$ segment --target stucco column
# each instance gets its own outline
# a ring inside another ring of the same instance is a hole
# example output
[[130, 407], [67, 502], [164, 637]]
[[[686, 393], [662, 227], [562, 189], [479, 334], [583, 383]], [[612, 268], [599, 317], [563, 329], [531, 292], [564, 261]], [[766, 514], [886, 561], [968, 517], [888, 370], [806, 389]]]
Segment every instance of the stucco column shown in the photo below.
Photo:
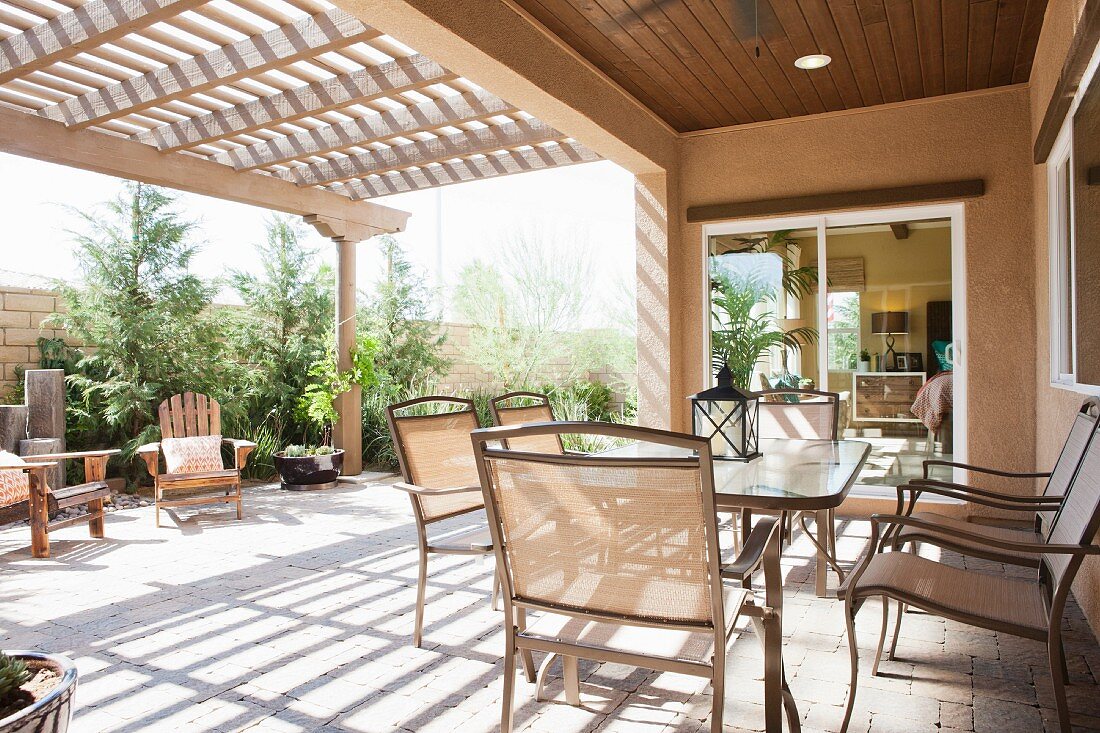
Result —
[[681, 380], [675, 365], [678, 358], [678, 335], [674, 327], [679, 315], [673, 308], [672, 286], [675, 281], [670, 258], [670, 242], [675, 241], [670, 235], [670, 212], [676, 210], [669, 203], [673, 198], [667, 173], [650, 173], [635, 176], [635, 194], [637, 261], [637, 334], [639, 402], [638, 423], [643, 426], [667, 429], [682, 429], [684, 394], [680, 393]]
[[[336, 348], [338, 370], [343, 371], [352, 368], [352, 353], [356, 345], [356, 247], [359, 241], [346, 237], [332, 237], [338, 253], [336, 272], [335, 305]], [[333, 438], [334, 447], [345, 451], [343, 475], [358, 475], [362, 470], [362, 398], [360, 385], [353, 385], [351, 389], [336, 398], [335, 407], [339, 417], [334, 427]]]

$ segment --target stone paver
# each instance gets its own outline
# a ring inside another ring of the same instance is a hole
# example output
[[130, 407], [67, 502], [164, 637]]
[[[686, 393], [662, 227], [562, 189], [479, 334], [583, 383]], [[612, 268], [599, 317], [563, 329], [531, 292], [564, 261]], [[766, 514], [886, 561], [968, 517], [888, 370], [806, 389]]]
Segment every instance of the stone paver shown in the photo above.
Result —
[[[487, 558], [437, 557], [431, 561], [424, 649], [410, 646], [416, 572], [415, 532], [406, 498], [381, 483], [313, 493], [285, 493], [267, 485], [248, 488], [244, 521], [219, 510], [182, 511], [161, 530], [154, 527], [151, 507], [119, 511], [107, 517], [107, 540], [89, 540], [79, 525], [53, 534], [52, 560], [32, 560], [27, 528], [0, 530], [0, 644], [7, 648], [37, 648], [68, 654], [81, 671], [73, 733], [112, 731], [399, 731], [486, 733], [499, 729], [503, 640], [500, 614], [489, 609], [490, 563]], [[868, 674], [881, 616], [878, 604], [870, 601], [859, 617], [857, 634], [863, 661], [852, 731], [1055, 731], [1052, 694], [1043, 645], [916, 613], [906, 614], [896, 660], [883, 662], [878, 678]], [[532, 686], [517, 679], [516, 730], [544, 733], [709, 731], [710, 687], [698, 678], [581, 661], [582, 708], [565, 705], [560, 679], [551, 679], [548, 702], [535, 703]], [[814, 597], [811, 545], [798, 534], [783, 558], [787, 590], [784, 625], [787, 671], [806, 732], [838, 730], [848, 689], [849, 661], [840, 601]], [[1077, 728], [1100, 730], [1100, 650], [1078, 608], [1071, 603], [1065, 628], [1071, 704]], [[726, 703], [727, 731], [762, 730], [760, 651], [749, 628], [730, 648]], [[863, 549], [869, 529], [865, 521], [842, 521], [839, 548], [849, 565]], [[991, 563], [972, 563], [986, 572], [1012, 572]], [[971, 561], [945, 553], [944, 561], [970, 566]], [[447, 530], [463, 529], [465, 519], [447, 523]]]

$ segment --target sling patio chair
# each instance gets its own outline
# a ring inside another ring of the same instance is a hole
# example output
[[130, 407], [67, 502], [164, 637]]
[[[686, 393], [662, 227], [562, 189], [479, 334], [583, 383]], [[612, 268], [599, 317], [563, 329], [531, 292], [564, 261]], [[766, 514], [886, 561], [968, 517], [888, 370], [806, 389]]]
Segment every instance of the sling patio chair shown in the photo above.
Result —
[[[884, 648], [890, 599], [952, 620], [1045, 643], [1061, 731], [1072, 730], [1065, 691], [1067, 679], [1065, 653], [1062, 645], [1061, 626], [1066, 599], [1084, 556], [1100, 554], [1100, 547], [1092, 544], [1100, 525], [1100, 441], [1091, 440], [1053, 520], [1049, 535], [1042, 541], [1020, 541], [986, 536], [957, 528], [945, 529], [914, 516], [872, 515], [869, 550], [842, 588], [851, 661], [851, 685], [842, 730], [846, 731], [853, 711], [858, 675], [858, 653], [854, 618], [867, 598], [878, 596], [882, 599], [883, 617], [873, 674], [876, 670]], [[880, 543], [881, 527], [891, 525], [915, 527], [929, 534], [952, 535], [993, 549], [1036, 557], [1038, 564], [1035, 579], [1027, 580], [961, 569], [906, 552], [886, 552]]]
[[[906, 543], [928, 542], [965, 554], [997, 562], [1037, 567], [1040, 560], [1033, 554], [1013, 552], [991, 547], [985, 541], [973, 542], [961, 537], [952, 537], [952, 530], [959, 530], [986, 538], [1025, 542], [1042, 542], [1089, 445], [1095, 435], [1100, 417], [1100, 399], [1093, 397], [1085, 401], [1075, 417], [1057, 461], [1051, 472], [1013, 472], [941, 460], [924, 461], [924, 477], [897, 487], [897, 514], [916, 518], [938, 529], [930, 533], [915, 525], [900, 526], [893, 532], [893, 545], [896, 550]], [[925, 495], [941, 496], [995, 509], [1016, 512], [1034, 520], [1032, 529], [1026, 530], [980, 525], [933, 512], [914, 512], [918, 501]], [[1048, 479], [1040, 496], [1021, 496], [979, 488], [974, 486], [930, 479], [931, 471], [935, 466], [965, 469], [976, 474], [1026, 482], [1025, 486], [1033, 484], [1036, 479]]]
[[[421, 647], [427, 584], [427, 566], [429, 554], [490, 556], [493, 552], [492, 540], [484, 519], [484, 505], [480, 482], [470, 442], [470, 433], [480, 427], [474, 403], [470, 400], [444, 396], [425, 396], [387, 406], [387, 420], [403, 480], [393, 485], [409, 495], [416, 525], [419, 557], [419, 567], [413, 638], [415, 647]], [[474, 526], [461, 532], [429, 538], [428, 529], [439, 522], [464, 515], [476, 515]], [[492, 597], [494, 608], [499, 591], [499, 575], [494, 571]], [[534, 680], [533, 663], [529, 657], [523, 660], [529, 679]]]
[[[784, 678], [782, 651], [782, 588], [779, 523], [773, 517], [760, 520], [735, 563], [722, 569], [719, 550], [710, 444], [705, 438], [607, 423], [561, 422], [477, 430], [472, 438], [504, 592], [506, 641], [501, 731], [512, 731], [516, 655], [536, 651], [563, 658], [567, 702], [580, 704], [577, 659], [581, 658], [699, 676], [709, 679], [713, 689], [712, 732], [722, 732], [726, 651], [739, 617], [752, 618], [764, 650], [765, 708], [767, 731], [781, 731], [784, 710], [793, 731], [798, 729], [798, 713]], [[605, 436], [682, 449], [682, 457], [657, 458], [539, 453], [503, 447], [521, 439], [564, 434]], [[763, 600], [750, 591], [752, 571], [762, 566], [765, 588]], [[742, 582], [736, 587], [723, 584], [723, 573]], [[525, 626], [526, 612], [540, 614]]]
[[[254, 442], [242, 439], [224, 438], [221, 433], [221, 408], [217, 401], [203, 394], [188, 392], [175, 395], [159, 404], [158, 412], [162, 441], [141, 445], [137, 451], [144, 461], [149, 474], [154, 478], [155, 526], [160, 528], [160, 513], [162, 508], [222, 503], [236, 505], [236, 516], [239, 521], [243, 516], [241, 474], [249, 455], [257, 446]], [[233, 465], [226, 469], [221, 454], [222, 445], [231, 446], [233, 453]], [[180, 498], [165, 498], [170, 493], [186, 492], [191, 495]], [[159, 470], [159, 456], [165, 457], [165, 472]]]
[[[496, 426], [513, 426], [539, 422], [553, 422], [555, 419], [548, 395], [532, 392], [518, 391], [508, 393], [495, 398], [490, 403], [490, 412]], [[506, 446], [517, 450], [522, 449], [534, 452], [565, 453], [560, 435], [546, 435], [514, 440]]]

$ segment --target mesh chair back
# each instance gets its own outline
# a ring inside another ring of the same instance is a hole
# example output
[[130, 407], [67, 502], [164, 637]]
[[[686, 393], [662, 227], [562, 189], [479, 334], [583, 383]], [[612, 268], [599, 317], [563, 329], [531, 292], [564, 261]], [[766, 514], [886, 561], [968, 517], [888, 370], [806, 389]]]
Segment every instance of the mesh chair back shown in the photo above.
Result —
[[[565, 611], [591, 612], [643, 623], [671, 623], [712, 627], [722, 614], [717, 565], [717, 535], [709, 452], [702, 440], [704, 457], [670, 460], [574, 458], [481, 448], [484, 462], [483, 482], [495, 541], [502, 543], [506, 585], [517, 602]], [[584, 423], [560, 423], [548, 427], [570, 426], [557, 432], [588, 433]], [[618, 428], [616, 434], [632, 433], [635, 440], [649, 430]], [[516, 430], [547, 429], [545, 425]]]
[[[403, 477], [406, 482], [427, 488], [451, 488], [480, 485], [470, 441], [470, 433], [479, 427], [473, 402], [447, 397], [429, 397], [392, 405], [387, 411], [391, 432]], [[435, 497], [414, 496], [425, 520], [430, 521], [471, 511], [483, 506], [482, 498], [476, 492]], [[431, 409], [434, 414], [397, 414], [405, 410], [422, 413]]]
[[759, 438], [837, 440], [839, 411], [839, 395], [835, 393], [789, 389], [776, 389], [759, 392]]
[[[1044, 496], [1060, 497], [1064, 496], [1077, 469], [1097, 429], [1097, 421], [1100, 416], [1100, 400], [1091, 397], [1082, 406], [1075, 418], [1065, 443], [1043, 492]], [[1049, 532], [1056, 512], [1052, 510], [1040, 512], [1043, 534]]]
[[[1069, 486], [1065, 499], [1056, 515], [1048, 539], [1049, 543], [1080, 545], [1092, 543], [1100, 527], [1100, 440], [1090, 440], [1083, 459]], [[1076, 569], [1078, 562], [1063, 554], [1043, 554], [1042, 561], [1056, 588], [1071, 578], [1066, 576]]]
[[[522, 392], [514, 392], [497, 397], [491, 401], [491, 411], [495, 424], [499, 426], [514, 426], [542, 422], [551, 422], [555, 419], [548, 397], [542, 394]], [[564, 453], [560, 435], [532, 435], [526, 437], [510, 438], [505, 446], [513, 450], [540, 453]]]

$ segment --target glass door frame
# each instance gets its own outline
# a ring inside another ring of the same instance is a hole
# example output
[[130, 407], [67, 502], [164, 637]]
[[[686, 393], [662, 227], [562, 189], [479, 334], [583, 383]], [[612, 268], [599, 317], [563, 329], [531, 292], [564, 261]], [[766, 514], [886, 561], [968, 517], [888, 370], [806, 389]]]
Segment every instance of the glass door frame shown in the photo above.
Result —
[[[954, 371], [953, 396], [953, 436], [952, 457], [955, 462], [967, 461], [968, 426], [968, 372], [966, 286], [965, 210], [962, 203], [905, 206], [825, 214], [731, 220], [703, 224], [702, 230], [702, 311], [703, 315], [702, 342], [704, 356], [709, 355], [711, 347], [710, 256], [710, 237], [725, 235], [740, 235], [788, 229], [812, 229], [816, 231], [819, 282], [825, 282], [828, 276], [826, 250], [827, 232], [829, 228], [893, 223], [923, 219], [945, 218], [950, 220], [951, 242], [952, 319]], [[816, 326], [819, 334], [817, 350], [820, 389], [828, 390], [828, 340], [820, 335], [827, 334], [827, 288], [817, 287]], [[710, 360], [708, 356], [702, 360], [704, 388], [712, 386]], [[955, 481], [964, 480], [961, 469], [954, 469]]]

